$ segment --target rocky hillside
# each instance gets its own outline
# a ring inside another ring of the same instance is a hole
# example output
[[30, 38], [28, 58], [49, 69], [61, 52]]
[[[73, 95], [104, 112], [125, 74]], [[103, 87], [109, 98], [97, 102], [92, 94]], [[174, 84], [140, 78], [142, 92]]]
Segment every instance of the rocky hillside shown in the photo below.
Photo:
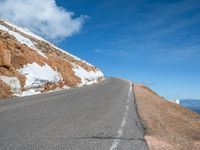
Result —
[[91, 84], [96, 82], [103, 77], [103, 73], [98, 69], [90, 64], [72, 55], [48, 42], [42, 38], [32, 33], [26, 29], [21, 28], [14, 25], [0, 18], [0, 98], [4, 98], [14, 96], [21, 96], [39, 93], [57, 89], [66, 88]]

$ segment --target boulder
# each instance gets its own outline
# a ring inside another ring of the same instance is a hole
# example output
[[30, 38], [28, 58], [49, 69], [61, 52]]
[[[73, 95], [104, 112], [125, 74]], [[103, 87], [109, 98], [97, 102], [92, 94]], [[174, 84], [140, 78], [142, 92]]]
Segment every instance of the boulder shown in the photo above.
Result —
[[10, 51], [0, 46], [0, 67], [4, 67], [9, 68], [11, 67], [11, 55]]
[[5, 83], [1, 80], [0, 81], [0, 99], [3, 98], [7, 98], [11, 96], [12, 94], [10, 87], [10, 86]]

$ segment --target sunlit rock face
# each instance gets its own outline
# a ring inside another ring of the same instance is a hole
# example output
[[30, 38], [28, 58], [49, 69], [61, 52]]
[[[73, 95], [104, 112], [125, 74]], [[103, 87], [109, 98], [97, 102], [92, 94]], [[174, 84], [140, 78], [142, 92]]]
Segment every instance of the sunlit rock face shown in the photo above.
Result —
[[15, 96], [22, 96], [36, 94], [44, 92], [77, 86], [81, 86], [96, 83], [103, 78], [103, 73], [97, 68], [83, 60], [55, 46], [49, 42], [25, 29], [19, 27], [14, 25], [7, 21], [0, 19], [0, 85], [0, 91], [4, 91], [0, 93], [0, 98]]

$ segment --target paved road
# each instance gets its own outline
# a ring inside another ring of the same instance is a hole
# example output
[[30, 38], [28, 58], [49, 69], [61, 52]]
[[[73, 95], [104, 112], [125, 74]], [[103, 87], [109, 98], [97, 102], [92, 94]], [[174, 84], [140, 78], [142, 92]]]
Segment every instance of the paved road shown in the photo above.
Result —
[[90, 86], [74, 89], [33, 96], [0, 101], [0, 150], [117, 150], [146, 150], [148, 149], [145, 141], [143, 137], [143, 131], [137, 115], [131, 88], [129, 81], [113, 78], [109, 78], [98, 84]]

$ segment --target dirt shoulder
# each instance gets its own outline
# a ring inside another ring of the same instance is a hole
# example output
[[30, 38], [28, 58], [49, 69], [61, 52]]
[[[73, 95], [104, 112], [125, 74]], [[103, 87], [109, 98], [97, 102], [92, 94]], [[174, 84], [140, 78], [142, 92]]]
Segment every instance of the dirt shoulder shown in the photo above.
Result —
[[172, 102], [168, 102], [163, 98], [158, 95], [153, 91], [147, 87], [143, 85], [136, 84], [134, 87], [134, 91], [139, 114], [145, 129], [145, 137], [149, 146], [150, 150], [200, 150], [200, 115], [178, 105]]

